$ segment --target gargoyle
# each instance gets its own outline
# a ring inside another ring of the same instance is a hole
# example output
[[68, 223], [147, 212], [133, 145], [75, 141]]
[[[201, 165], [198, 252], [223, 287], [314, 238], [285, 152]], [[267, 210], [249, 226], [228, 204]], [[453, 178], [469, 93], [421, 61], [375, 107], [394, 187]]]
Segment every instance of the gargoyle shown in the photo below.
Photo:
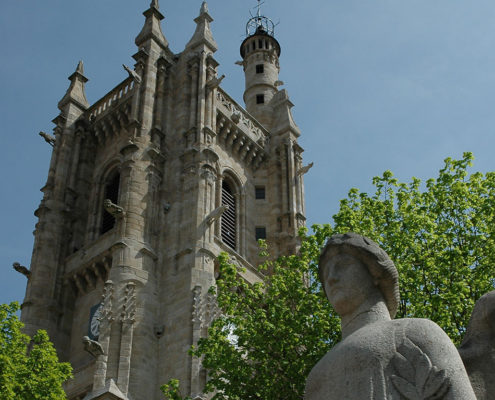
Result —
[[225, 78], [225, 75], [222, 75], [222, 76], [218, 78], [216, 77], [211, 78], [206, 84], [206, 87], [210, 89], [213, 89], [218, 87], [223, 79]]
[[297, 171], [296, 175], [299, 176], [306, 174], [313, 166], [314, 163], [312, 162], [306, 166], [302, 167]]
[[223, 205], [218, 207], [214, 210], [206, 217], [206, 221], [208, 225], [211, 225], [221, 217], [223, 213], [229, 209], [229, 206], [227, 205]]
[[98, 341], [92, 340], [87, 336], [84, 336], [82, 340], [84, 345], [84, 349], [89, 353], [96, 358], [97, 357], [104, 354], [104, 353], [103, 349], [101, 345]]
[[25, 276], [29, 279], [31, 272], [29, 269], [24, 266], [20, 265], [20, 263], [16, 262], [13, 263], [13, 268], [18, 272], [24, 275]]
[[109, 199], [105, 199], [103, 203], [104, 209], [110, 214], [116, 218], [119, 218], [125, 216], [125, 212], [123, 208], [115, 204]]
[[57, 139], [53, 136], [46, 133], [42, 131], [38, 133], [47, 143], [53, 147], [54, 147], [56, 140]]
[[130, 77], [132, 77], [135, 82], [139, 84], [141, 83], [141, 78], [139, 74], [135, 71], [131, 69], [127, 66], [124, 64], [123, 63], [123, 68], [127, 71]]

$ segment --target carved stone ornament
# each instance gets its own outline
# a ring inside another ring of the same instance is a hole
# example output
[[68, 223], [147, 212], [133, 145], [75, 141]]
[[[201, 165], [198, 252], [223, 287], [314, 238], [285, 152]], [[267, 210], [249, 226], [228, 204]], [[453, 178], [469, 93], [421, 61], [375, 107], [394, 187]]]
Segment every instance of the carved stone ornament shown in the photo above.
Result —
[[208, 166], [203, 166], [201, 175], [203, 179], [210, 183], [214, 183], [217, 179], [217, 176], [213, 169], [206, 167]]
[[202, 293], [202, 289], [200, 286], [196, 286], [193, 291], [193, 316], [192, 320], [195, 325], [199, 328], [204, 328], [210, 326], [213, 321], [221, 315], [221, 311], [218, 306], [215, 293], [214, 294], [209, 291], [203, 295]]
[[124, 216], [125, 212], [123, 208], [115, 204], [109, 199], [105, 199], [103, 205], [106, 211], [110, 214], [116, 218], [120, 218]]
[[408, 400], [437, 399], [442, 399], [450, 389], [451, 383], [445, 370], [442, 370], [433, 365], [429, 357], [417, 346], [406, 337], [403, 342], [399, 347], [392, 361], [398, 375], [392, 375], [391, 380], [401, 396]]
[[135, 71], [130, 68], [124, 64], [123, 63], [123, 67], [136, 84], [140, 84], [141, 82], [141, 76]]
[[[114, 286], [112, 280], [107, 280], [104, 285], [104, 291], [102, 296], [102, 300], [98, 319], [102, 325], [105, 322], [111, 322], [114, 320], [113, 315], [113, 296]], [[100, 328], [101, 329], [101, 324]]]
[[129, 282], [126, 286], [124, 291], [125, 295], [122, 307], [121, 322], [126, 323], [131, 323], [131, 324], [135, 322], [136, 304], [136, 290], [135, 286], [136, 286], [134, 282]]
[[234, 123], [237, 124], [239, 123], [241, 118], [241, 114], [237, 111], [236, 111], [232, 113], [231, 118]]
[[95, 340], [91, 340], [88, 336], [84, 336], [82, 340], [84, 345], [85, 350], [89, 353], [94, 357], [96, 358], [99, 356], [104, 354], [103, 348], [99, 342]]
[[217, 78], [218, 77], [215, 77], [211, 78], [206, 84], [207, 88], [212, 89], [213, 89], [217, 88], [225, 77], [225, 75], [223, 75]]
[[38, 133], [50, 146], [54, 147], [56, 142], [56, 138], [53, 136], [46, 133], [42, 131]]
[[216, 209], [209, 213], [207, 217], [206, 216], [206, 221], [208, 225], [211, 225], [218, 220], [219, 220], [223, 213], [229, 209], [229, 205], [223, 205], [216, 208]]
[[216, 99], [219, 105], [220, 105], [229, 112], [226, 114], [231, 116], [232, 121], [236, 124], [242, 123], [251, 139], [258, 142], [261, 138], [263, 142], [266, 141], [266, 133], [262, 130], [260, 125], [256, 124], [248, 114], [239, 106], [224, 92], [219, 88], [216, 94]]
[[297, 176], [301, 176], [305, 174], [313, 167], [314, 163], [312, 162], [306, 166], [302, 167], [298, 170], [296, 174]]
[[13, 265], [13, 269], [18, 272], [25, 276], [25, 277], [29, 279], [31, 274], [31, 272], [27, 267], [23, 266], [18, 262], [14, 262]]

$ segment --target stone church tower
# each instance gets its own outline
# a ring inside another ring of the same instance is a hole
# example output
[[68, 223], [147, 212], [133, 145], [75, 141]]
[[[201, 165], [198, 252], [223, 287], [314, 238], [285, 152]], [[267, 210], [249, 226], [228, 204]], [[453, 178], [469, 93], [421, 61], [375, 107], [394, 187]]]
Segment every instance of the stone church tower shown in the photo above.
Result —
[[137, 49], [134, 68], [125, 67], [130, 76], [91, 106], [85, 96], [86, 79], [81, 62], [70, 78], [70, 86], [58, 105], [60, 113], [55, 119], [54, 136], [43, 134], [53, 151], [43, 198], [35, 213], [39, 220], [36, 226], [30, 276], [22, 309], [22, 319], [29, 334], [40, 328], [47, 330], [63, 361], [71, 361], [75, 377], [66, 386], [69, 399], [122, 399], [145, 400], [160, 399], [159, 386], [172, 378], [179, 379], [186, 393], [199, 397], [206, 379], [198, 360], [188, 357], [187, 350], [203, 335], [215, 311], [214, 300], [206, 294], [217, 278], [216, 257], [221, 251], [229, 253], [234, 261], [247, 269], [242, 278], [252, 282], [263, 278], [254, 267], [258, 261], [257, 238], [266, 238], [272, 254], [283, 254], [297, 249], [297, 231], [304, 223], [304, 202], [302, 149], [297, 143], [300, 132], [291, 115], [292, 104], [278, 79], [280, 48], [268, 19], [259, 15], [250, 21], [246, 38], [241, 46], [242, 65], [245, 73], [244, 109], [221, 88], [214, 56], [217, 46], [210, 30], [211, 17], [206, 2], [202, 3], [194, 34], [181, 54], [173, 54], [162, 32], [160, 22], [163, 18], [157, 0], [153, 0], [144, 14], [145, 22], [135, 41]]

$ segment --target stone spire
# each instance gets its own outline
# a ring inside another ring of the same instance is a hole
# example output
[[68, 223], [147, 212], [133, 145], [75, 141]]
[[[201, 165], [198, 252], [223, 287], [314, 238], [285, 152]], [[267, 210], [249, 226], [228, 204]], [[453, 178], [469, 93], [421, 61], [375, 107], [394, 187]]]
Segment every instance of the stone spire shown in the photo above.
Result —
[[71, 83], [65, 95], [58, 104], [59, 109], [62, 110], [64, 106], [70, 103], [74, 103], [80, 108], [84, 110], [88, 108], [89, 104], [86, 97], [85, 90], [85, 84], [88, 80], [84, 75], [84, 71], [83, 62], [79, 61], [75, 72], [67, 78], [71, 81]]
[[207, 2], [203, 0], [201, 7], [199, 16], [194, 20], [196, 22], [197, 26], [194, 34], [186, 46], [187, 49], [191, 49], [199, 45], [203, 44], [207, 46], [214, 52], [216, 51], [218, 47], [213, 37], [212, 33], [210, 29], [210, 24], [213, 20], [209, 13], [208, 8]]
[[156, 41], [161, 47], [166, 48], [168, 47], [168, 42], [162, 32], [161, 27], [160, 21], [164, 19], [163, 14], [159, 10], [159, 4], [158, 0], [151, 0], [150, 8], [143, 13], [146, 18], [144, 25], [141, 31], [138, 35], [135, 40], [135, 44], [140, 48], [147, 40], [152, 39]]

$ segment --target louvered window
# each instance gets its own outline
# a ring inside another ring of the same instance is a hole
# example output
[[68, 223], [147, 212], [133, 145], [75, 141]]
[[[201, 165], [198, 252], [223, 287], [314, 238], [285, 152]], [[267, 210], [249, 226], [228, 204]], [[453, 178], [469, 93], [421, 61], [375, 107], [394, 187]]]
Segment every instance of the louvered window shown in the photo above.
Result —
[[231, 248], [235, 250], [236, 248], [236, 228], [237, 224], [236, 215], [237, 214], [236, 207], [235, 198], [233, 194], [232, 190], [229, 184], [225, 180], [222, 184], [222, 205], [227, 205], [230, 207], [222, 214], [221, 223], [221, 233], [222, 241]]
[[[103, 200], [110, 199], [112, 203], [117, 204], [118, 200], [120, 180], [120, 174], [117, 173], [111, 178], [105, 187]], [[103, 210], [101, 226], [101, 232], [102, 234], [110, 230], [114, 227], [115, 223], [115, 217], [113, 216], [104, 209]]]

